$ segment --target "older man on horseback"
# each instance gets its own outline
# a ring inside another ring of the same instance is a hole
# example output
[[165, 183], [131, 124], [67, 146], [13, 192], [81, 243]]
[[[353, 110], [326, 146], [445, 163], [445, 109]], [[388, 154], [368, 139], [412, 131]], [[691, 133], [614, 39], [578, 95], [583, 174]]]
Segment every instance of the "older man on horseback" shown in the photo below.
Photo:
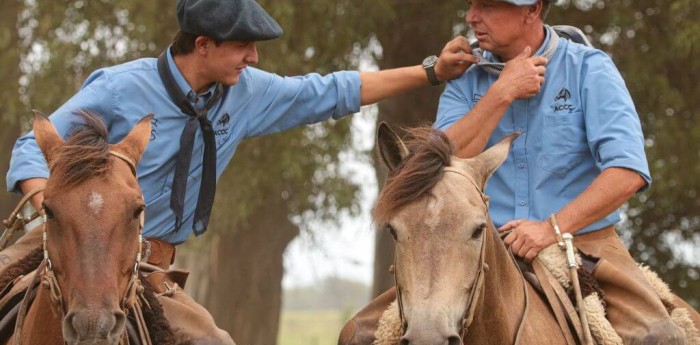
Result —
[[[293, 78], [285, 78], [250, 67], [258, 61], [256, 42], [274, 39], [282, 35], [282, 28], [253, 0], [180, 0], [177, 5], [178, 31], [171, 46], [157, 59], [141, 59], [102, 69], [91, 74], [79, 92], [52, 115], [51, 120], [63, 137], [77, 125], [73, 112], [83, 108], [99, 114], [109, 129], [109, 140], [113, 142], [123, 137], [140, 118], [149, 113], [154, 113], [150, 143], [137, 168], [137, 175], [143, 190], [146, 205], [144, 233], [151, 246], [150, 262], [166, 270], [173, 261], [174, 246], [184, 242], [191, 234], [200, 235], [206, 231], [214, 198], [216, 183], [242, 139], [268, 134], [357, 112], [361, 106], [422, 86], [452, 79], [462, 74], [475, 57], [458, 53], [468, 49], [468, 43], [462, 38], [448, 42], [439, 59], [428, 59], [423, 65], [368, 73], [342, 71], [323, 76], [314, 74]], [[19, 139], [15, 147], [7, 180], [8, 190], [26, 193], [44, 185], [49, 172], [32, 132]], [[32, 231], [13, 246], [4, 251], [0, 272], [40, 243], [40, 232]], [[234, 343], [228, 335], [219, 330], [194, 339], [205, 344]], [[181, 296], [176, 302], [184, 306], [181, 310], [201, 310], [199, 306], [180, 291], [176, 295], [169, 291], [171, 296]], [[169, 314], [168, 318], [175, 327], [189, 328], [187, 316]], [[39, 192], [31, 201], [37, 209], [41, 208], [42, 196]], [[202, 319], [216, 329], [207, 313]], [[200, 163], [192, 163], [193, 155]]]
[[[516, 131], [521, 133], [506, 161], [493, 175], [485, 192], [490, 196], [490, 214], [499, 231], [511, 231], [503, 241], [518, 256], [530, 261], [543, 249], [557, 242], [555, 229], [576, 235], [574, 243], [590, 262], [597, 280], [605, 292], [607, 317], [625, 344], [686, 344], [684, 334], [671, 320], [669, 314], [625, 248], [613, 226], [620, 221], [619, 207], [637, 192], [648, 188], [651, 181], [639, 119], [623, 80], [610, 58], [602, 51], [558, 37], [562, 35], [543, 22], [552, 0], [470, 0], [466, 20], [476, 35], [479, 47], [470, 52], [480, 60], [462, 76], [449, 82], [441, 98], [435, 126], [443, 130], [456, 146], [456, 155], [465, 158], [474, 157], [508, 134]], [[376, 300], [349, 323], [341, 337], [341, 343], [364, 343], [356, 340], [371, 338], [371, 331], [363, 328], [372, 323], [380, 307], [393, 299], [394, 294], [389, 292]]]

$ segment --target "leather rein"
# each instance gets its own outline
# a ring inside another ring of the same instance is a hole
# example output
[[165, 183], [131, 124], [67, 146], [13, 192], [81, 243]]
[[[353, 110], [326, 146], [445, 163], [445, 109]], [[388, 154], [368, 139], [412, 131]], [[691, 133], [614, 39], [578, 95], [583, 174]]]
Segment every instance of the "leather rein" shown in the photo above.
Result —
[[[145, 212], [141, 212], [139, 221], [138, 251], [136, 254], [135, 260], [130, 279], [125, 290], [124, 296], [120, 304], [122, 311], [126, 314], [133, 308], [138, 322], [145, 327], [145, 320], [143, 320], [140, 309], [142, 303], [151, 308], [143, 295], [144, 289], [139, 278], [139, 270], [142, 259], [142, 248], [144, 241], [142, 233], [145, 219]], [[43, 285], [49, 289], [50, 293], [50, 299], [53, 305], [61, 314], [63, 319], [65, 316], [65, 311], [61, 289], [58, 283], [48, 251], [47, 247], [48, 237], [48, 224], [46, 214], [42, 214], [42, 228], [43, 234], [42, 238], [43, 256], [44, 258], [37, 271], [42, 273], [36, 275], [33, 282], [29, 285], [34, 287], [40, 278]], [[29, 306], [30, 288], [25, 295], [22, 302], [15, 327], [15, 335], [20, 335]], [[127, 164], [135, 177], [136, 175], [136, 165], [130, 158], [118, 152], [110, 150], [109, 154], [119, 159]], [[21, 336], [15, 336], [14, 345], [21, 345]], [[141, 337], [142, 344], [150, 344], [150, 339]], [[45, 188], [41, 187], [31, 192], [35, 194]]]
[[[463, 342], [473, 321], [478, 299], [480, 298], [483, 290], [485, 273], [489, 271], [489, 267], [485, 260], [485, 250], [486, 238], [483, 238], [479, 258], [479, 265], [474, 282], [467, 301], [467, 307], [461, 321], [460, 337]], [[520, 274], [525, 296], [525, 301], [522, 314], [513, 344], [515, 345], [520, 344], [526, 316], [529, 306], [529, 299], [527, 287], [527, 283], [524, 278], [511, 251], [507, 250], [509, 254]], [[397, 275], [396, 262], [395, 260], [393, 268], [397, 295], [397, 301], [401, 323], [402, 334], [405, 334], [408, 326], [404, 314], [402, 300], [402, 290]], [[462, 171], [453, 167], [445, 167], [442, 171], [447, 172], [455, 173], [466, 178], [481, 194], [482, 200], [488, 209], [489, 198], [472, 178]], [[490, 217], [487, 212], [487, 223], [491, 224]]]

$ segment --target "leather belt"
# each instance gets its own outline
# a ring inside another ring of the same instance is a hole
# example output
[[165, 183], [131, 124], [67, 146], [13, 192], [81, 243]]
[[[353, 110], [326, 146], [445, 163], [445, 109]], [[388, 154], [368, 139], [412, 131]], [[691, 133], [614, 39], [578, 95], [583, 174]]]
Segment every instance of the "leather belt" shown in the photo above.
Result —
[[144, 245], [142, 251], [142, 257], [147, 258], [147, 262], [150, 264], [166, 270], [173, 264], [176, 252], [175, 246], [167, 242], [154, 238], [147, 238], [148, 244]]

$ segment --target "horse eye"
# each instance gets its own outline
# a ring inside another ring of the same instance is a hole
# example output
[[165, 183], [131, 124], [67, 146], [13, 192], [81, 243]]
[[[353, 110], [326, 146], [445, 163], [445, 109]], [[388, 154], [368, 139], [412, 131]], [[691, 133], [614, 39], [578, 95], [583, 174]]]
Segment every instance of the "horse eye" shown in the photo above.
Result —
[[52, 219], [54, 218], [54, 214], [51, 210], [51, 209], [47, 207], [45, 203], [42, 203], [42, 207], [44, 211], [44, 212], [48, 219]]
[[143, 212], [145, 208], [145, 206], [144, 205], [140, 205], [135, 211], [133, 215], [134, 219], [138, 219]]
[[397, 241], [397, 235], [395, 229], [390, 225], [386, 225], [385, 228], [385, 230], [389, 232], [395, 241], [396, 239]]
[[482, 236], [483, 232], [486, 227], [486, 224], [480, 224], [472, 234], [472, 239], [478, 239]]

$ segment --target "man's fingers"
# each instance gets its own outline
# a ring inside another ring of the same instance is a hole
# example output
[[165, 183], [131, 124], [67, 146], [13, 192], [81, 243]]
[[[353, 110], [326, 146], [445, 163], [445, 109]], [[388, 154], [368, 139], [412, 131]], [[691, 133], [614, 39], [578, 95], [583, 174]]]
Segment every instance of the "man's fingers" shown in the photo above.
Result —
[[519, 59], [518, 58], [522, 59], [530, 57], [531, 53], [531, 48], [528, 44], [515, 58], [515, 59]]
[[538, 73], [540, 76], [544, 76], [546, 73], [546, 67], [542, 66], [537, 66], [536, 68]]
[[525, 243], [524, 239], [519, 237], [520, 238], [516, 238], [511, 245], [511, 251], [514, 253], [518, 253], [521, 249]]
[[505, 246], [507, 247], [509, 246], [515, 241], [517, 237], [517, 233], [513, 232], [512, 232], [506, 236], [503, 240]]
[[529, 246], [524, 244], [519, 249], [516, 254], [518, 257], [525, 258], [528, 253], [532, 250], [532, 247]]
[[547, 58], [540, 56], [535, 56], [531, 58], [535, 66], [543, 66], [547, 64], [548, 62]]
[[506, 223], [497, 230], [500, 231], [500, 232], [510, 230], [516, 227], [518, 222], [517, 220], [513, 220]]
[[537, 256], [538, 252], [535, 248], [531, 248], [524, 256], [524, 258], [526, 262], [530, 262]]

